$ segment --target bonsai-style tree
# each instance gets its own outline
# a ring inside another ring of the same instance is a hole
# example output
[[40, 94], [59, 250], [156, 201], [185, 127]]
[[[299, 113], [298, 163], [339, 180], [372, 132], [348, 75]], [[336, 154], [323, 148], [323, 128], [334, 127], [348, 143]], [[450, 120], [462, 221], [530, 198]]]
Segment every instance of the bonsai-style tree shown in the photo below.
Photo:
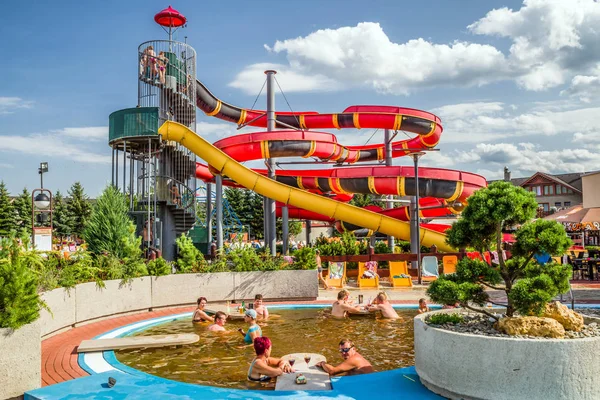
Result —
[[[541, 314], [546, 304], [559, 294], [569, 290], [570, 267], [551, 262], [541, 265], [533, 258], [537, 254], [561, 254], [572, 244], [562, 225], [555, 221], [543, 220], [533, 220], [537, 209], [534, 194], [508, 182], [498, 181], [474, 193], [470, 198], [460, 220], [456, 222], [448, 232], [447, 243], [456, 248], [472, 247], [481, 252], [496, 249], [501, 255], [502, 233], [504, 229], [520, 225], [515, 234], [516, 242], [512, 249], [512, 258], [506, 261], [500, 254], [498, 266], [490, 266], [486, 262], [464, 258], [458, 263], [456, 273], [442, 276], [431, 284], [427, 292], [433, 301], [444, 304], [454, 304], [458, 302], [462, 307], [481, 312], [497, 319], [495, 315], [472, 305], [484, 306], [488, 302], [507, 307], [506, 315], [510, 317], [517, 311], [522, 315]], [[486, 288], [506, 291], [507, 304], [501, 304], [490, 301]]]

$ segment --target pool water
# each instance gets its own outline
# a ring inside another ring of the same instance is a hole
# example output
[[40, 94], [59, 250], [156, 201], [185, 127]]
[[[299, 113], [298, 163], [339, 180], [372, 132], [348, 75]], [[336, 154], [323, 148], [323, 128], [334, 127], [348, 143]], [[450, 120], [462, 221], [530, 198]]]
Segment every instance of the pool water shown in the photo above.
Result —
[[[338, 343], [343, 338], [350, 338], [364, 357], [371, 362], [376, 372], [414, 365], [413, 336], [413, 319], [417, 310], [399, 310], [400, 320], [387, 320], [372, 316], [353, 317], [341, 320], [330, 317], [330, 309], [304, 309], [273, 309], [270, 314], [278, 314], [280, 318], [271, 318], [265, 322], [259, 322], [264, 336], [268, 336], [272, 342], [272, 356], [278, 357], [291, 353], [311, 352], [324, 355], [330, 363], [336, 365], [342, 361], [338, 349]], [[227, 321], [225, 327], [229, 332], [209, 332], [205, 329], [209, 324], [193, 324], [190, 318], [167, 323], [150, 328], [135, 335], [152, 335], [182, 333], [198, 333], [200, 341], [193, 344], [176, 347], [121, 350], [116, 352], [117, 359], [124, 364], [142, 371], [162, 377], [189, 383], [231, 388], [250, 389], [273, 388], [247, 381], [247, 370], [254, 356], [253, 346], [244, 345], [242, 334], [237, 332], [238, 327], [247, 330], [247, 326], [243, 321], [235, 322]]]

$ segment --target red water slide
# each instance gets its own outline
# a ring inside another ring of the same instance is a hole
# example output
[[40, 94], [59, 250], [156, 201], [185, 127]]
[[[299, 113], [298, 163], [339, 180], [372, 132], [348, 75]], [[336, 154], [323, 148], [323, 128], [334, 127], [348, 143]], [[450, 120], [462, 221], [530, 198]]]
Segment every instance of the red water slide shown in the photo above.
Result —
[[[385, 162], [384, 143], [361, 146], [345, 146], [338, 143], [335, 135], [309, 129], [376, 128], [415, 133], [415, 137], [392, 142], [392, 157], [399, 157], [436, 146], [443, 130], [440, 119], [433, 114], [409, 108], [359, 105], [346, 108], [342, 113], [322, 114], [314, 112], [276, 113], [277, 128], [295, 128], [299, 130], [283, 130], [236, 135], [218, 141], [213, 144], [238, 162], [269, 158], [296, 157], [312, 158], [322, 162], [333, 162], [337, 164], [351, 164], [368, 161]], [[415, 196], [414, 167], [361, 166], [351, 168], [342, 168], [299, 170], [276, 170], [276, 180], [293, 187], [323, 194], [341, 201], [348, 201], [353, 193], [368, 193], [382, 195]], [[460, 211], [452, 208], [454, 202], [465, 204], [467, 198], [476, 190], [487, 185], [485, 178], [479, 175], [455, 170], [431, 168], [419, 168], [419, 193], [421, 197], [422, 217], [431, 218], [455, 214]], [[197, 106], [208, 115], [242, 125], [267, 127], [266, 111], [242, 109], [225, 103], [218, 99], [201, 83], [197, 81]], [[298, 208], [289, 208], [290, 218], [330, 220], [324, 216]], [[401, 220], [409, 220], [407, 206], [389, 210], [374, 210]], [[196, 171], [198, 178], [208, 182], [213, 180], [213, 175], [207, 166], [198, 163]], [[339, 224], [340, 228], [353, 230], [361, 227]], [[225, 179], [223, 183], [235, 186], [235, 182]], [[255, 170], [265, 176], [267, 170]]]

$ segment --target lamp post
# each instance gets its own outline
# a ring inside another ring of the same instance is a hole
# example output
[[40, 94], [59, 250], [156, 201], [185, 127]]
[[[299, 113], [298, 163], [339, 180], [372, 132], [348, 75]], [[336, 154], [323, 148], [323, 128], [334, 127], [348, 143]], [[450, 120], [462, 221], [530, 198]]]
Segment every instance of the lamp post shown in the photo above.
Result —
[[[43, 174], [48, 172], [48, 162], [41, 162], [37, 172], [40, 174], [40, 188], [32, 190], [32, 243], [35, 248], [36, 244], [36, 236], [39, 249], [45, 251], [52, 251], [52, 230], [53, 224], [52, 213], [52, 191], [43, 188]], [[36, 228], [36, 212], [40, 217], [39, 226]], [[49, 226], [44, 226], [49, 219]]]

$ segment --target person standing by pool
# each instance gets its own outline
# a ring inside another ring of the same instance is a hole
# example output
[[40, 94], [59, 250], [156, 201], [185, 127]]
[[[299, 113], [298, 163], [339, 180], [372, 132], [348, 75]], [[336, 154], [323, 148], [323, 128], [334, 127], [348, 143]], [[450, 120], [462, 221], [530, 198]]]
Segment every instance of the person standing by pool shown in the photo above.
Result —
[[257, 318], [260, 319], [266, 319], [269, 317], [269, 313], [267, 308], [263, 303], [263, 296], [260, 294], [256, 294], [255, 297], [253, 305], [255, 310], [257, 314]]
[[257, 316], [256, 310], [250, 309], [245, 312], [244, 317], [244, 321], [250, 325], [246, 333], [241, 327], [238, 331], [244, 336], [244, 340], [246, 344], [252, 344], [255, 339], [262, 336], [262, 332], [260, 326], [259, 327], [256, 322]]
[[386, 293], [380, 292], [374, 300], [372, 305], [367, 306], [368, 311], [381, 311], [383, 318], [392, 319], [397, 319], [400, 317], [389, 302]]
[[318, 275], [318, 281], [322, 282], [323, 284], [324, 289], [330, 289], [330, 288], [327, 284], [322, 275], [323, 270], [322, 265], [322, 263], [320, 255], [320, 250], [316, 248], [315, 253], [315, 259], [317, 267]]
[[221, 331], [227, 331], [224, 327], [227, 317], [225, 313], [221, 311], [217, 311], [214, 318], [214, 323], [210, 325], [207, 329], [208, 331], [212, 331], [216, 332]]
[[272, 347], [271, 340], [267, 337], [259, 337], [254, 340], [254, 347], [256, 355], [249, 367], [247, 376], [249, 381], [260, 382], [267, 382], [276, 377], [286, 373], [294, 372], [294, 370], [288, 362], [282, 359], [274, 357], [270, 357]]
[[214, 322], [214, 318], [208, 315], [204, 310], [207, 303], [207, 301], [206, 297], [199, 297], [197, 301], [197, 308], [194, 312], [193, 317], [193, 322], [196, 323], [210, 321], [210, 322]]
[[357, 351], [353, 342], [349, 339], [342, 339], [339, 343], [339, 351], [344, 361], [342, 363], [335, 367], [323, 361], [316, 364], [317, 366], [321, 368], [330, 375], [337, 375], [345, 373], [348, 375], [353, 375], [370, 373], [374, 372], [372, 365]]
[[332, 304], [332, 310], [331, 314], [333, 317], [342, 318], [346, 317], [348, 312], [360, 312], [360, 306], [354, 306], [348, 303], [349, 292], [344, 289], [338, 293], [337, 297], [337, 301]]
[[419, 298], [419, 304], [418, 313], [421, 314], [425, 313], [430, 311], [429, 306], [428, 308], [427, 302], [425, 298], [421, 298], [420, 300]]

